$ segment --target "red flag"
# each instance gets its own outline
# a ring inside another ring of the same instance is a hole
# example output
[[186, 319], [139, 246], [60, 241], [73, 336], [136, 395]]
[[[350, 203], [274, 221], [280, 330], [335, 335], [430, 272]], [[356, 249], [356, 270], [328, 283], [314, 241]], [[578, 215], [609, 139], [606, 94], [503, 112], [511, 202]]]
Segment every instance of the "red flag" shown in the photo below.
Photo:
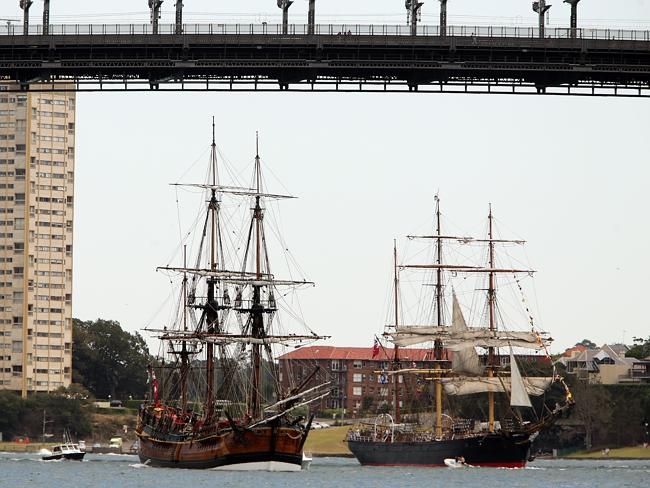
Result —
[[380, 343], [377, 337], [375, 337], [372, 352], [372, 357], [373, 359], [377, 357], [379, 355], [380, 351]]
[[158, 381], [156, 377], [155, 371], [154, 371], [152, 366], [148, 364], [147, 373], [148, 373], [147, 380], [147, 384], [151, 384], [153, 400], [154, 404], [158, 404]]
[[158, 402], [158, 381], [155, 374], [155, 372], [152, 368], [151, 372], [152, 380], [153, 400], [156, 405]]

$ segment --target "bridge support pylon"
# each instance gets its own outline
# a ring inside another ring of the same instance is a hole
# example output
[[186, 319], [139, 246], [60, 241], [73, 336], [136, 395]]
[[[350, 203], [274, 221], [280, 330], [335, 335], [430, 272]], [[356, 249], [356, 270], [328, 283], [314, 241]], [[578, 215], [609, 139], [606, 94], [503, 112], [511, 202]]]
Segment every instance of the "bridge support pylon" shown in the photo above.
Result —
[[308, 23], [308, 34], [312, 35], [315, 34], [315, 1], [317, 0], [309, 0]]
[[44, 0], [43, 11], [43, 32], [44, 36], [49, 34], [50, 16], [50, 0]]
[[176, 9], [175, 18], [175, 34], [183, 34], [183, 6], [184, 8], [183, 0], [177, 0], [175, 5]]
[[277, 0], [277, 4], [280, 9], [282, 9], [282, 33], [286, 35], [288, 32], [288, 25], [289, 7], [295, 2], [292, 0]]
[[568, 3], [571, 7], [570, 28], [570, 38], [577, 38], [577, 32], [578, 26], [577, 28], [578, 12], [578, 4], [581, 0], [564, 0], [564, 3]]
[[33, 4], [33, 0], [20, 0], [19, 4], [20, 8], [24, 11], [23, 18], [23, 23], [24, 33], [26, 36], [29, 32], [29, 10], [32, 4]]
[[547, 5], [545, 0], [533, 1], [532, 7], [534, 12], [538, 13], [539, 21], [539, 38], [545, 38], [545, 16], [547, 12], [551, 7], [551, 5]]
[[440, 10], [440, 36], [445, 37], [447, 34], [447, 0], [440, 0], [441, 7]]

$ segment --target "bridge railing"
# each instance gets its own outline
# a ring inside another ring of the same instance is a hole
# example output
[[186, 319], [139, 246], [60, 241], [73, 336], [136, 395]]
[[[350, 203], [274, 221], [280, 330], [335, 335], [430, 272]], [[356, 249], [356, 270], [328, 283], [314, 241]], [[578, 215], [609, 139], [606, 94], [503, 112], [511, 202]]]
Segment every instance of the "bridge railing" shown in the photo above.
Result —
[[[49, 26], [49, 35], [144, 35], [153, 34], [151, 24], [61, 24]], [[278, 24], [255, 23], [257, 24], [184, 24], [183, 35], [269, 35], [278, 36], [283, 35], [283, 26]], [[315, 35], [324, 36], [411, 36], [410, 26], [404, 25], [336, 24], [320, 24], [315, 26]], [[544, 30], [546, 38], [559, 39], [573, 38], [640, 41], [650, 41], [650, 30], [600, 29], [587, 29], [549, 28]], [[524, 38], [539, 38], [539, 29], [535, 27], [501, 26], [457, 26], [447, 26], [447, 36], [452, 37]], [[20, 36], [25, 35], [23, 25], [1, 25], [0, 36]], [[417, 29], [417, 36], [440, 36], [440, 27], [433, 25], [420, 25]], [[288, 26], [288, 35], [309, 35], [309, 25], [293, 24]], [[158, 35], [166, 35], [175, 34], [177, 27], [173, 24], [159, 24]], [[43, 25], [30, 25], [28, 31], [28, 35], [43, 35]]]

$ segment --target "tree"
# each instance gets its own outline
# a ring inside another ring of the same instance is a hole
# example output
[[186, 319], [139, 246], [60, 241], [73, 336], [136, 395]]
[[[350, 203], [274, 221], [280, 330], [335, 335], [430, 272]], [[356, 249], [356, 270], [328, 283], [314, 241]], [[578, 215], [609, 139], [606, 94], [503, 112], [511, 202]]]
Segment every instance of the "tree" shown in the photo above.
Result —
[[633, 357], [641, 360], [650, 357], [650, 336], [646, 339], [638, 338], [634, 338], [635, 345], [631, 347], [629, 351], [626, 354], [627, 357]]
[[573, 412], [574, 416], [581, 422], [585, 430], [585, 447], [590, 450], [596, 442], [597, 444], [605, 434], [613, 414], [612, 407], [611, 397], [608, 390], [602, 385], [593, 385], [585, 381], [578, 380], [573, 389], [576, 399], [576, 405]]
[[76, 398], [79, 389], [76, 387], [71, 389], [60, 389], [50, 394], [36, 393], [23, 400], [16, 392], [6, 391], [0, 391], [0, 430], [8, 438], [25, 435], [34, 438], [38, 438], [42, 435], [44, 416], [47, 422], [46, 427], [47, 432], [55, 435], [55, 439], [60, 439], [64, 430], [68, 428], [73, 437], [80, 438], [88, 435], [91, 431], [90, 415], [88, 409], [88, 401], [80, 398]]
[[597, 344], [588, 339], [583, 339], [583, 340], [575, 344], [576, 346], [580, 346], [580, 345], [585, 347], [588, 349], [598, 349], [598, 348]]
[[16, 430], [20, 424], [20, 420], [23, 411], [22, 400], [19, 395], [12, 391], [5, 390], [0, 392], [0, 411], [3, 413], [0, 416], [0, 432], [3, 432], [5, 439], [13, 437], [17, 432]]
[[130, 333], [123, 330], [117, 321], [98, 319], [94, 321], [82, 321], [74, 318], [73, 327], [73, 381], [81, 384], [98, 398], [125, 398], [130, 395], [141, 399], [146, 391], [147, 366], [152, 360], [145, 341], [139, 333]]
[[362, 398], [361, 411], [364, 412], [370, 412], [373, 406], [374, 402], [374, 398], [371, 396], [364, 396]]

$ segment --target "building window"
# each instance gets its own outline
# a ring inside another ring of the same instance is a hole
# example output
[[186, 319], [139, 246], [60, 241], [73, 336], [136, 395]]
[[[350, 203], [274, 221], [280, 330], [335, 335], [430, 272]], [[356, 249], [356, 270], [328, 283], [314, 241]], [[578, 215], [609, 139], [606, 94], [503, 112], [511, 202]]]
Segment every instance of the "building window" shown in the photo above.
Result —
[[356, 396], [361, 396], [362, 394], [362, 387], [353, 387], [353, 395]]
[[355, 373], [353, 376], [353, 382], [357, 383], [361, 383], [363, 380], [363, 375], [359, 373]]
[[361, 369], [363, 366], [363, 361], [359, 360], [354, 360], [353, 365], [354, 368], [357, 369]]

